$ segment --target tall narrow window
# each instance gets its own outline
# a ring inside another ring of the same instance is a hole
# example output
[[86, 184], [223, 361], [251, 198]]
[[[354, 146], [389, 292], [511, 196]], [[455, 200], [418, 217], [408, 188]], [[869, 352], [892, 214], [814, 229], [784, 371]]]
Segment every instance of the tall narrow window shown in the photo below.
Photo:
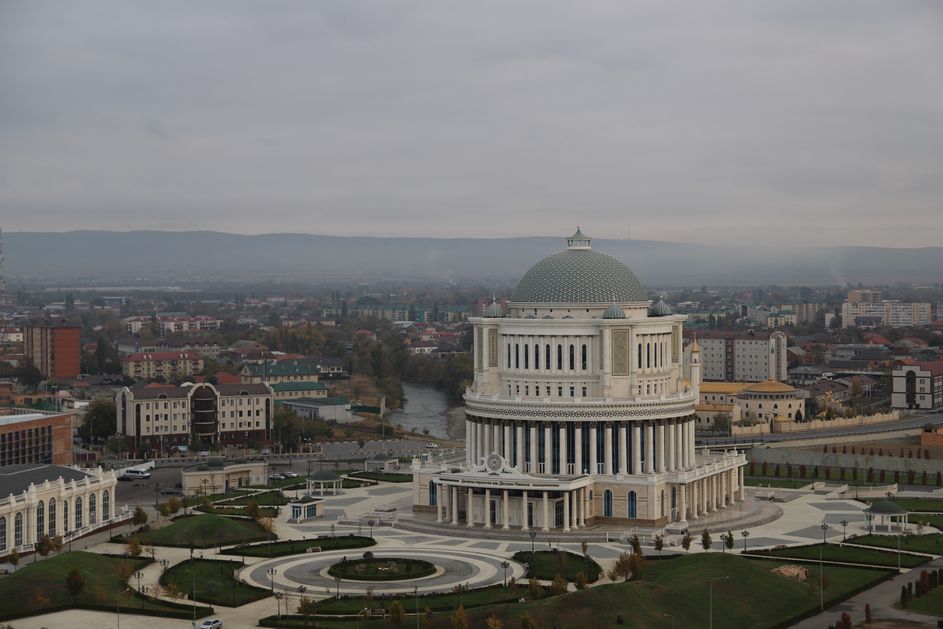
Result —
[[629, 491], [628, 494], [628, 518], [637, 518], [637, 495], [635, 491]]
[[560, 343], [557, 346], [557, 369], [562, 371], [563, 367], [563, 347]]
[[37, 505], [35, 517], [36, 519], [36, 540], [38, 541], [42, 537], [45, 532], [45, 504], [41, 499]]
[[540, 358], [539, 345], [535, 344], [533, 348], [534, 358], [534, 369], [539, 371], [540, 367]]
[[508, 342], [507, 347], [507, 368], [510, 369], [511, 367], [511, 346]]
[[549, 370], [551, 367], [551, 348], [550, 344], [546, 344], [545, 351], [545, 358], [544, 365], [545, 363], [545, 368]]
[[581, 350], [581, 369], [585, 371], [587, 368], [587, 345], [583, 343]]
[[75, 500], [75, 513], [74, 517], [75, 521], [75, 528], [80, 530], [83, 526], [83, 501], [82, 497], [77, 497]]
[[0, 517], [0, 551], [5, 551], [7, 547], [7, 522], [6, 517]]
[[51, 497], [49, 501], [48, 512], [49, 510], [48, 517], [49, 524], [48, 529], [48, 533], [50, 537], [55, 537], [56, 533], [56, 499]]
[[524, 367], [525, 369], [529, 369], [529, 345], [525, 344], [524, 347]]
[[637, 347], [637, 361], [636, 368], [641, 368], [643, 363], [642, 358], [642, 345], [640, 342]]
[[108, 490], [104, 490], [102, 494], [102, 522], [106, 521], [110, 519], [110, 494]]
[[519, 344], [515, 343], [515, 369], [519, 369], [520, 367], [520, 351]]
[[14, 532], [14, 546], [18, 547], [23, 545], [23, 517], [22, 513], [18, 513], [15, 515]]
[[571, 371], [575, 370], [575, 348], [573, 344], [569, 344], [569, 368]]

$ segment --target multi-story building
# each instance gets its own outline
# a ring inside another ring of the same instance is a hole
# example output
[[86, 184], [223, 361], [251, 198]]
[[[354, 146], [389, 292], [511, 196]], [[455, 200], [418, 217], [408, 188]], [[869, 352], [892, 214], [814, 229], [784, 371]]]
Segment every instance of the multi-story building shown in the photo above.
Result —
[[792, 306], [792, 310], [796, 316], [797, 323], [801, 325], [805, 325], [813, 322], [818, 313], [826, 309], [826, 305], [823, 303], [799, 303]]
[[279, 382], [270, 385], [276, 401], [304, 398], [326, 398], [328, 394], [328, 387], [324, 384], [320, 382], [300, 381], [296, 382]]
[[0, 468], [0, 490], [3, 496], [0, 500], [0, 556], [8, 556], [14, 549], [20, 554], [32, 552], [43, 534], [51, 537], [62, 536], [66, 542], [130, 518], [126, 507], [121, 509], [117, 506], [115, 492], [118, 477], [114, 471], [104, 471], [100, 468], [88, 471], [57, 465], [27, 463]]
[[39, 412], [23, 409], [2, 409], [0, 413], [0, 467], [19, 464], [43, 464], [72, 465], [72, 451], [73, 439], [71, 414]]
[[80, 327], [66, 324], [43, 323], [27, 325], [24, 329], [24, 349], [27, 360], [37, 367], [44, 378], [57, 380], [77, 377], [81, 370], [80, 347]]
[[122, 368], [124, 375], [137, 380], [162, 379], [169, 381], [178, 378], [186, 378], [198, 373], [204, 369], [204, 361], [202, 356], [195, 352], [147, 352], [131, 354], [122, 359]]
[[180, 445], [190, 445], [198, 447], [237, 446], [247, 447], [251, 444], [269, 443], [271, 439], [274, 397], [272, 389], [266, 384], [201, 384], [184, 386], [144, 385], [122, 388], [116, 395], [118, 430], [135, 450], [164, 450]]
[[849, 291], [841, 310], [843, 328], [858, 326], [869, 326], [875, 321], [882, 325], [893, 327], [903, 327], [929, 325], [932, 313], [932, 307], [931, 303], [903, 302], [895, 300], [883, 300], [881, 291], [861, 289]]
[[286, 382], [318, 382], [320, 375], [320, 367], [316, 359], [297, 359], [295, 360], [264, 360], [258, 364], [248, 364], [244, 366], [240, 373], [243, 383], [259, 383], [263, 382], [271, 384]]
[[892, 389], [891, 404], [892, 408], [906, 409], [934, 409], [943, 407], [943, 360], [935, 361], [909, 361], [905, 364], [901, 364], [895, 367], [892, 372]]
[[[734, 331], [698, 331], [697, 338], [700, 348], [701, 372], [705, 381], [760, 382], [769, 379], [781, 381], [787, 379], [787, 336], [782, 332], [774, 332], [749, 330], [744, 332]], [[687, 356], [690, 352], [690, 344], [685, 350]]]
[[141, 334], [142, 330], [156, 324], [157, 331], [163, 335], [181, 334], [218, 329], [223, 321], [215, 317], [203, 316], [181, 316], [161, 315], [154, 318], [137, 316], [125, 318], [121, 322], [128, 334], [132, 336], [137, 336]]
[[784, 311], [786, 312], [777, 312], [769, 314], [766, 319], [766, 327], [771, 328], [778, 328], [788, 326], [795, 326], [798, 322], [798, 316], [793, 312]]
[[663, 301], [653, 306], [634, 274], [618, 260], [592, 250], [591, 240], [579, 231], [567, 240], [567, 249], [540, 261], [522, 277], [505, 311], [495, 301], [480, 318], [472, 318], [474, 381], [464, 395], [466, 414], [466, 460], [456, 467], [414, 465], [414, 510], [435, 512], [438, 524], [571, 531], [597, 523], [623, 523], [628, 525], [686, 527], [689, 520], [742, 499], [743, 454], [695, 451], [693, 416], [698, 391], [682, 374], [682, 315], [673, 315]]

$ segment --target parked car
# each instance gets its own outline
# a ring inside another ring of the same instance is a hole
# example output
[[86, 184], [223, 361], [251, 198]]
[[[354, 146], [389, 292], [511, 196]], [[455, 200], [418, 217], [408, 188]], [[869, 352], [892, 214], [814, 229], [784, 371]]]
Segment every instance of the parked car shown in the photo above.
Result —
[[282, 473], [282, 475], [286, 478], [296, 478], [300, 475], [299, 474], [294, 472], [288, 471]]
[[282, 474], [278, 473], [272, 473], [274, 474], [270, 474], [269, 479], [272, 480], [283, 480], [287, 477]]
[[119, 478], [119, 480], [128, 480], [147, 479], [151, 476], [150, 472], [145, 470], [131, 469], [127, 469]]
[[217, 619], [209, 619], [202, 622], [199, 629], [222, 629], [222, 624], [221, 620]]
[[160, 490], [160, 495], [168, 496], [177, 495], [182, 495], [182, 492], [180, 490], [172, 488], [168, 488]]

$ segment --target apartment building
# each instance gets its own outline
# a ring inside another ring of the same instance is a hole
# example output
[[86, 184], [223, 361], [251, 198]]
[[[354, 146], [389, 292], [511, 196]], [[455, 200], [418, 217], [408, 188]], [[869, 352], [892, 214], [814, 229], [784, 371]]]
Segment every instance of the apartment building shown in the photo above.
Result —
[[21, 464], [43, 464], [70, 465], [72, 461], [72, 416], [68, 413], [56, 413], [38, 412], [15, 409], [1, 409], [0, 414], [0, 467]]
[[[761, 382], [767, 380], [784, 381], [787, 377], [787, 337], [783, 332], [750, 330], [746, 331], [706, 331], [698, 332], [697, 339], [700, 346], [701, 378], [706, 381], [753, 382]], [[690, 351], [690, 345], [684, 349], [687, 355]]]
[[63, 323], [28, 324], [24, 329], [24, 351], [27, 360], [37, 367], [44, 378], [57, 380], [77, 377], [81, 370], [80, 345], [80, 327]]
[[171, 380], [183, 377], [189, 377], [202, 371], [204, 367], [203, 357], [199, 353], [186, 351], [186, 352], [150, 352], [130, 354], [122, 360], [122, 368], [124, 375], [137, 380], [145, 380], [158, 379]]
[[906, 364], [901, 364], [895, 367], [892, 372], [892, 389], [891, 404], [892, 408], [907, 409], [934, 409], [943, 407], [943, 360], [935, 361], [910, 361]]

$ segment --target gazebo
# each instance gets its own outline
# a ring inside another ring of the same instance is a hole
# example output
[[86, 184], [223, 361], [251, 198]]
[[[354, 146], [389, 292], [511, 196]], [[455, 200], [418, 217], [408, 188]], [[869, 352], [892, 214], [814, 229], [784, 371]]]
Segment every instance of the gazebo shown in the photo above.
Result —
[[909, 512], [896, 503], [889, 500], [879, 500], [872, 503], [864, 512], [874, 518], [879, 518], [879, 522], [874, 525], [874, 530], [881, 531], [889, 531], [906, 532], [909, 523], [908, 518]]
[[316, 494], [321, 495], [331, 494], [336, 495], [342, 493], [342, 487], [343, 479], [331, 470], [320, 470], [312, 472], [307, 478], [306, 481], [307, 488], [306, 493], [310, 495]]

